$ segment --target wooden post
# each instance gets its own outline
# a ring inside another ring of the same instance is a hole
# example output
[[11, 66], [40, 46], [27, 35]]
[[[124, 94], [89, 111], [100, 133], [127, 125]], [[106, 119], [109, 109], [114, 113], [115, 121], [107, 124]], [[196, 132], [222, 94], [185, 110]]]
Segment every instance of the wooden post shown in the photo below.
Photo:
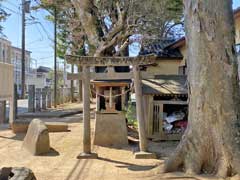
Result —
[[121, 109], [124, 110], [125, 108], [125, 103], [126, 97], [124, 93], [125, 93], [125, 87], [121, 87], [121, 95], [122, 93], [121, 98]]
[[96, 86], [96, 111], [100, 111], [100, 95], [99, 97], [100, 91], [100, 87]]
[[148, 124], [149, 122], [148, 127], [148, 134], [149, 136], [153, 135], [153, 96], [148, 95]]
[[0, 101], [0, 124], [2, 124], [6, 122], [6, 101]]
[[138, 126], [139, 135], [140, 145], [140, 151], [144, 151], [143, 152], [147, 151], [147, 143], [145, 130], [145, 126], [143, 110], [142, 101], [142, 91], [141, 80], [139, 66], [135, 65], [133, 67], [134, 78], [134, 82], [136, 98], [136, 108], [137, 112]]
[[110, 87], [110, 91], [109, 102], [109, 106], [111, 110], [113, 108], [113, 104], [111, 103], [113, 103], [112, 94], [112, 87]]
[[41, 111], [41, 89], [40, 88], [36, 88], [36, 111]]
[[35, 85], [29, 85], [28, 88], [28, 93], [29, 91], [28, 96], [28, 112], [35, 112]]

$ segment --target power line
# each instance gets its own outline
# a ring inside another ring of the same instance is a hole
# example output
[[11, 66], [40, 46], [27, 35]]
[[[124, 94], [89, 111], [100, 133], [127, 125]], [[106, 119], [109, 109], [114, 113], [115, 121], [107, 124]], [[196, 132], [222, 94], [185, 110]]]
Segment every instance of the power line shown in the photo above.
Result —
[[7, 7], [3, 5], [1, 5], [2, 7], [8, 10], [13, 13], [17, 14], [18, 15], [22, 15], [22, 13], [16, 11]]

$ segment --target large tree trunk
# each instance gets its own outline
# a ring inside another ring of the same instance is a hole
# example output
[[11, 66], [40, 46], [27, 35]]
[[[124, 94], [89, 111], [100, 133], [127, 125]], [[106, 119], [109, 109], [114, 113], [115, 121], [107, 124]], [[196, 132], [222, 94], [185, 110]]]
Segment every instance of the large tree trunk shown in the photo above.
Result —
[[209, 173], [224, 177], [240, 172], [239, 168], [240, 150], [240, 137], [239, 106], [240, 99], [237, 68], [237, 60], [234, 48], [234, 33], [232, 7], [231, 0], [185, 0], [185, 25], [188, 48], [188, 64], [189, 72], [188, 76], [189, 86], [189, 122], [188, 127], [175, 153], [166, 161], [165, 168], [166, 172], [178, 170], [180, 168], [191, 174], [200, 173]]

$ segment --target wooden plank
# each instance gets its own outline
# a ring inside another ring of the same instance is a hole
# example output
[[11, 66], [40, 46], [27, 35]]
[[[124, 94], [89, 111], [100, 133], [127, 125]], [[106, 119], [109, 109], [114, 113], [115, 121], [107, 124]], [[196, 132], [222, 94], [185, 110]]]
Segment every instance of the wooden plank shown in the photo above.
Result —
[[159, 120], [158, 118], [159, 122], [159, 133], [161, 137], [164, 133], [163, 128], [163, 104], [159, 104]]
[[149, 123], [148, 134], [151, 135], [153, 134], [153, 115], [154, 117], [153, 112], [153, 96], [148, 96], [149, 98], [149, 108], [148, 113], [149, 111], [148, 115]]
[[[132, 72], [124, 73], [118, 73], [114, 72], [108, 73], [97, 73], [93, 72], [91, 73], [90, 74], [90, 79], [95, 80], [128, 80], [133, 79], [133, 74]], [[68, 73], [67, 75], [67, 79], [70, 80], [82, 80], [84, 77], [83, 73]], [[149, 78], [149, 79], [154, 77], [154, 75], [153, 74], [149, 74], [146, 72], [141, 72], [141, 77], [146, 78], [144, 79]]]
[[85, 65], [90, 66], [121, 66], [140, 65], [145, 65], [154, 64], [156, 59], [156, 56], [154, 55], [143, 56], [131, 57], [96, 57], [84, 56], [66, 55], [66, 57], [67, 63], [72, 64], [81, 65], [81, 66]]
[[171, 100], [173, 101], [154, 101], [154, 104], [167, 104], [180, 105], [188, 105], [188, 102], [186, 101], [175, 101]]

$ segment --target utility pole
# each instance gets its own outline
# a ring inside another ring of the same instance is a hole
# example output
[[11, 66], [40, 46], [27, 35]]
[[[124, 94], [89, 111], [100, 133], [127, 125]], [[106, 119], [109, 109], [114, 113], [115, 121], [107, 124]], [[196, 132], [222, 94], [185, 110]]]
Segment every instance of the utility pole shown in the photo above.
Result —
[[56, 109], [57, 105], [57, 10], [55, 6], [54, 13], [54, 106]]
[[25, 97], [25, 25], [26, 27], [25, 19], [25, 15], [26, 1], [24, 0], [22, 0], [22, 54], [21, 69], [21, 99], [24, 99]]

